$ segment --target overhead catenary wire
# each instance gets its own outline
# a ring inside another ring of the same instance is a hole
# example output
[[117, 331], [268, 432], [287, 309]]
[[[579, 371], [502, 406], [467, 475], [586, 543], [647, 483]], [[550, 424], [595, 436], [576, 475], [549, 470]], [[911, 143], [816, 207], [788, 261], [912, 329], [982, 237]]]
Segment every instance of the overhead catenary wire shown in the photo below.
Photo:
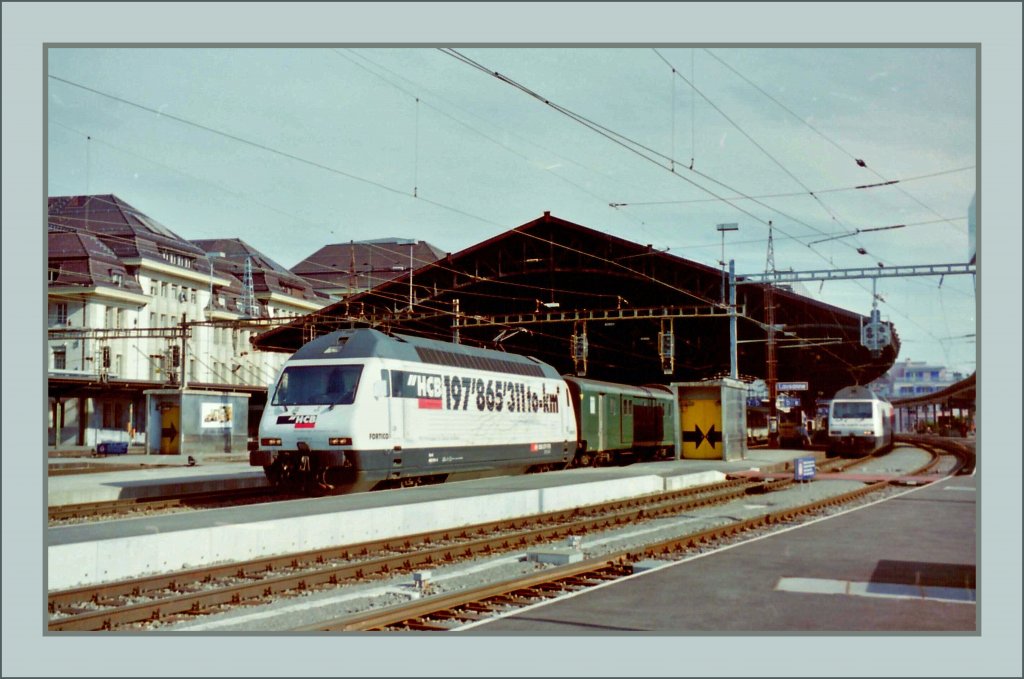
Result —
[[[872, 184], [829, 188], [812, 190], [814, 194], [819, 194], [854, 191], [889, 186], [898, 183], [904, 183], [921, 180], [968, 170], [975, 170], [975, 165], [963, 167], [893, 180]], [[653, 201], [625, 201], [613, 203], [614, 207], [628, 207], [693, 204], [719, 201], [714, 198], [699, 198], [697, 199]], [[728, 197], [729, 200], [745, 200], [796, 197], [806, 196], [806, 192], [801, 191], [750, 196], [737, 195]], [[953, 218], [945, 217], [938, 221], [947, 221]]]
[[[402, 75], [371, 59], [363, 52], [354, 50], [345, 50], [346, 54], [334, 48], [333, 53], [355, 66], [381, 80], [410, 98], [418, 100], [419, 104], [451, 121], [504, 151], [526, 162], [532, 167], [542, 166], [545, 172], [603, 205], [609, 205], [610, 201], [592, 191], [581, 183], [572, 180], [537, 159], [520, 152], [507, 143], [428, 102], [420, 92], [425, 92], [438, 101], [442, 101], [464, 114], [489, 125], [497, 127], [506, 137], [517, 140], [553, 156], [558, 162], [559, 167], [563, 163], [620, 183], [621, 177], [610, 177], [607, 172], [581, 163], [574, 159], [524, 137], [506, 126], [497, 125], [492, 121], [486, 120]], [[649, 235], [654, 237], [643, 220], [625, 213], [618, 213], [619, 217], [628, 221]], [[394, 81], [397, 77], [415, 88], [416, 93]], [[378, 69], [388, 75], [383, 74], [373, 69]]]
[[673, 75], [683, 80], [689, 85], [692, 90], [696, 93], [736, 129], [788, 176], [798, 184], [828, 213], [832, 220], [842, 225], [842, 221], [810, 188], [784, 165], [760, 143], [756, 140], [706, 95], [693, 83], [677, 72], [675, 66], [654, 47], [653, 52], [670, 67]]
[[[399, 195], [410, 197], [407, 191], [373, 180], [276, 148], [172, 114], [158, 110], [100, 90], [51, 74], [48, 78], [121, 103], [137, 109], [241, 143], [285, 158]], [[418, 199], [440, 208], [496, 226], [503, 226], [491, 220], [445, 204], [440, 202], [419, 197]]]
[[[832, 145], [855, 162], [859, 166], [864, 168], [886, 183], [891, 183], [890, 179], [886, 177], [864, 161], [856, 156], [830, 137], [822, 132], [782, 103], [717, 55], [706, 48], [703, 50], [724, 66], [753, 87], [766, 97]], [[896, 187], [899, 191], [923, 208], [940, 217], [940, 213], [900, 187]]]
[[[645, 145], [635, 141], [562, 106], [505, 75], [494, 71], [453, 49], [441, 47], [441, 51], [486, 74], [517, 89], [631, 152], [667, 171], [686, 182], [766, 226], [769, 221], [740, 206], [680, 173], [671, 170], [669, 157]], [[830, 235], [825, 232], [772, 206], [763, 203], [711, 176], [696, 170], [689, 170], [694, 174], [734, 193], [746, 197], [762, 207], [823, 235]], [[829, 259], [812, 248], [809, 248], [822, 260], [831, 264]], [[775, 229], [787, 236], [792, 235], [776, 226]]]
[[[668, 171], [725, 203], [740, 211], [761, 223], [767, 225], [767, 221], [725, 199], [709, 189], [672, 170], [657, 158], [668, 160], [666, 156], [644, 145], [634, 141], [561, 106], [555, 102], [507, 76], [491, 69], [453, 49], [441, 47], [441, 51], [486, 74], [512, 86], [575, 121], [604, 136], [615, 143]], [[788, 215], [777, 209], [754, 200], [760, 205], [824, 235], [829, 235], [822, 231]], [[699, 175], [740, 195], [746, 195], [703, 173], [693, 171]], [[820, 258], [834, 267], [832, 260], [809, 245], [807, 247]], [[847, 244], [850, 248], [862, 254], [866, 254], [866, 250]], [[776, 229], [788, 238], [792, 235], [780, 229]], [[858, 281], [856, 284], [866, 291], [867, 287]], [[653, 155], [648, 155], [642, 152], [646, 151]]]

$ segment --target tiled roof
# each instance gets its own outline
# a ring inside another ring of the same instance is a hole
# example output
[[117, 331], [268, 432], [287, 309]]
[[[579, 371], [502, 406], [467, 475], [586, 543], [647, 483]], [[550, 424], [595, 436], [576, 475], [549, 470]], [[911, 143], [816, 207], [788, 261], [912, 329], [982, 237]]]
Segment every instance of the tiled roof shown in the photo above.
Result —
[[[49, 231], [48, 236], [48, 275], [49, 285], [54, 287], [69, 286], [81, 286], [86, 287], [99, 286], [123, 289], [131, 292], [142, 293], [141, 287], [135, 277], [129, 274], [115, 253], [98, 238], [92, 234], [80, 232]], [[114, 281], [116, 277], [120, 277], [120, 284]]]
[[112, 194], [96, 195], [50, 197], [48, 201], [49, 224], [51, 229], [62, 227], [91, 232], [101, 239], [121, 258], [147, 257], [153, 259], [163, 258], [165, 252], [191, 259], [203, 256], [201, 250], [166, 227]]
[[431, 244], [424, 241], [393, 239], [376, 239], [378, 240], [327, 245], [292, 267], [292, 272], [308, 279], [317, 289], [340, 287], [366, 289], [404, 274], [410, 266], [410, 245], [412, 249], [412, 266], [414, 270], [443, 258], [446, 254]]
[[246, 258], [251, 258], [254, 291], [257, 295], [262, 292], [273, 292], [302, 299], [311, 299], [326, 298], [314, 290], [309, 281], [295, 274], [269, 258], [241, 239], [225, 239], [196, 240], [191, 242], [207, 253], [223, 252], [225, 256], [213, 258], [215, 270], [220, 274], [230, 274], [238, 283], [237, 294], [242, 295], [242, 281], [244, 277]]

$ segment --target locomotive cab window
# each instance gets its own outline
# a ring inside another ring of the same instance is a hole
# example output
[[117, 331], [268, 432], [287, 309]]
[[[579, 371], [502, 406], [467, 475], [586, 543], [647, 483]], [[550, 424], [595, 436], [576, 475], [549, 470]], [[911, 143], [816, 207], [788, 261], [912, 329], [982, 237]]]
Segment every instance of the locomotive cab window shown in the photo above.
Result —
[[839, 419], [870, 419], [873, 415], [871, 402], [834, 402], [833, 407], [833, 417]]
[[273, 405], [347, 405], [353, 403], [362, 371], [362, 365], [335, 365], [333, 366], [292, 366], [285, 369], [274, 393]]

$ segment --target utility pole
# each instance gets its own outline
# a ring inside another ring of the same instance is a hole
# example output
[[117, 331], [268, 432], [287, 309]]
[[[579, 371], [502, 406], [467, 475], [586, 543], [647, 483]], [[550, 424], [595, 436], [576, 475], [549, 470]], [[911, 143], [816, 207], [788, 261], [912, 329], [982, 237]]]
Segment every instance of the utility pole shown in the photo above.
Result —
[[350, 258], [349, 281], [349, 288], [348, 295], [349, 297], [356, 294], [356, 289], [357, 279], [355, 271], [355, 258], [354, 241], [350, 239]]
[[242, 310], [244, 315], [250, 318], [255, 318], [260, 316], [260, 309], [255, 297], [251, 255], [246, 255], [243, 278], [243, 287]]
[[734, 380], [738, 378], [737, 324], [736, 303], [735, 261], [730, 259], [729, 264], [729, 307], [730, 329], [730, 377]]
[[[774, 283], [769, 278], [764, 285], [764, 302], [767, 330], [767, 383], [769, 403], [769, 448], [775, 448], [779, 446], [779, 433], [777, 407], [777, 390], [774, 299]], [[766, 265], [766, 278], [775, 273], [775, 265], [773, 243], [772, 223], [769, 219], [768, 225], [769, 229]]]
[[181, 347], [179, 359], [180, 361], [180, 384], [181, 392], [185, 390], [187, 386], [186, 354], [187, 340], [187, 314], [183, 312], [181, 319]]
[[460, 344], [460, 320], [461, 316], [460, 309], [460, 300], [456, 297], [453, 301], [454, 308], [453, 329], [453, 344]]

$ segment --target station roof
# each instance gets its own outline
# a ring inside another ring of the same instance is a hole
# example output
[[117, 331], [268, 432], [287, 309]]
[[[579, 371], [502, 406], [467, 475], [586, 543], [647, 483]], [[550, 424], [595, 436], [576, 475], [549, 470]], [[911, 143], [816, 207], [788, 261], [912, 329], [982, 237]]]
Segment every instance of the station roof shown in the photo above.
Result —
[[893, 405], [897, 407], [909, 407], [939, 404], [954, 408], [965, 408], [974, 407], [976, 400], [976, 372], [972, 375], [939, 391], [915, 397], [893, 400]]
[[319, 290], [363, 291], [407, 273], [410, 267], [414, 269], [442, 258], [446, 254], [428, 242], [393, 238], [378, 239], [326, 245], [301, 261], [292, 268], [293, 272], [307, 279]]
[[[721, 271], [645, 245], [632, 242], [544, 213], [542, 217], [412, 271], [378, 286], [255, 337], [257, 349], [292, 352], [314, 337], [341, 328], [364, 326], [451, 341], [456, 332], [461, 342], [533, 356], [552, 365], [560, 372], [631, 384], [695, 381], [729, 375], [729, 323], [726, 306], [721, 303]], [[898, 355], [899, 337], [876, 357], [860, 344], [860, 329], [864, 316], [775, 287], [774, 294], [777, 380], [810, 382], [805, 397], [829, 396], [843, 386], [868, 383], [886, 372]], [[764, 285], [749, 283], [737, 287], [739, 372], [742, 379], [766, 377], [767, 338]], [[667, 373], [659, 353], [660, 333], [671, 330], [674, 337], [674, 362]], [[572, 357], [572, 336], [586, 334], [588, 347], [586, 369]]]

